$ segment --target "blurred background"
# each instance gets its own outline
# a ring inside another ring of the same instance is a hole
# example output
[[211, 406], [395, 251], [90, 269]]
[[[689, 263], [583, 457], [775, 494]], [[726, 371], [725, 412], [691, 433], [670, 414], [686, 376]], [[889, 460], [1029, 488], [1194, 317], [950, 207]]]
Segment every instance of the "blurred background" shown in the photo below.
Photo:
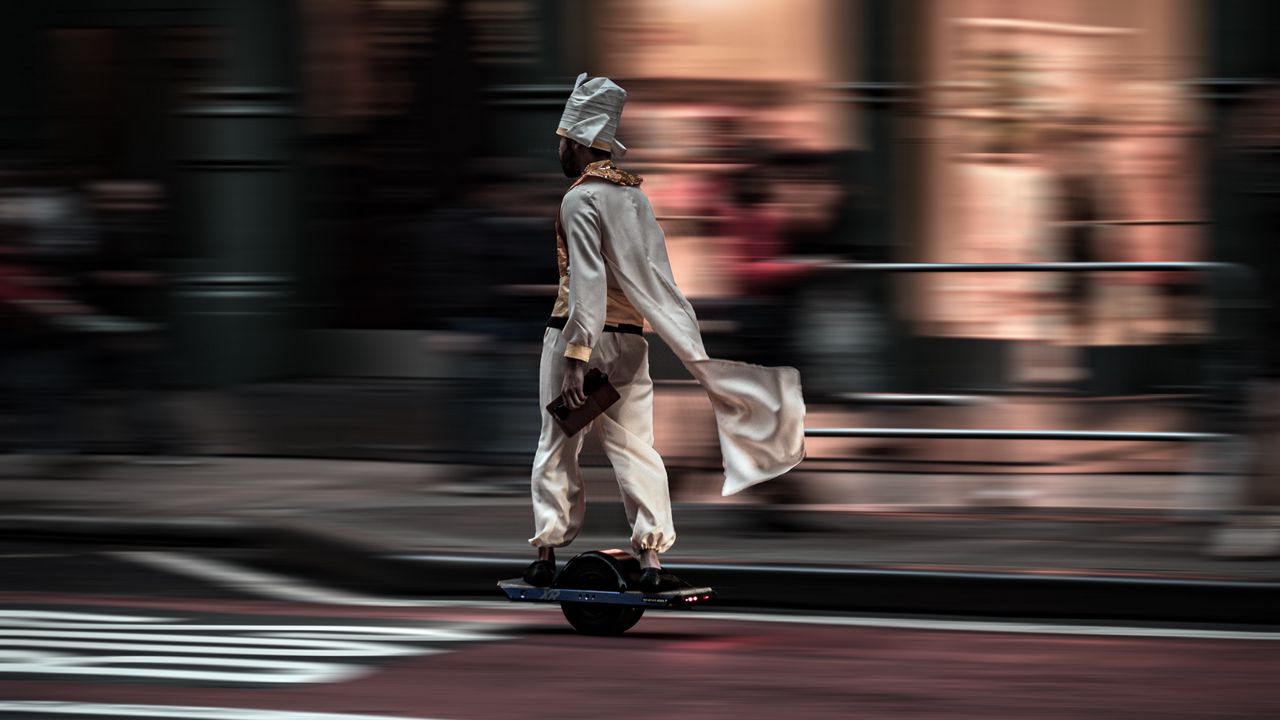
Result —
[[[1280, 57], [1273, 48], [1280, 4], [1239, 0], [909, 0], [271, 0], [50, 0], [0, 5], [0, 304], [1, 433], [12, 458], [38, 457], [51, 477], [105, 456], [152, 458], [277, 457], [384, 460], [451, 466], [459, 492], [523, 495], [539, 425], [535, 365], [556, 285], [552, 222], [567, 182], [557, 165], [555, 126], [576, 73], [610, 76], [631, 93], [619, 134], [632, 150], [620, 164], [641, 176], [665, 230], [678, 281], [696, 307], [712, 355], [801, 368], [812, 427], [1178, 431], [1226, 433], [1228, 442], [855, 438], [811, 438], [806, 464], [752, 496], [721, 500], [713, 416], [702, 392], [652, 334], [658, 440], [679, 503], [778, 503], [812, 509], [1065, 508], [1223, 518], [1280, 503], [1280, 274], [1280, 154]], [[857, 268], [867, 263], [1007, 263], [1086, 261], [1231, 263], [1210, 271], [943, 273]]]

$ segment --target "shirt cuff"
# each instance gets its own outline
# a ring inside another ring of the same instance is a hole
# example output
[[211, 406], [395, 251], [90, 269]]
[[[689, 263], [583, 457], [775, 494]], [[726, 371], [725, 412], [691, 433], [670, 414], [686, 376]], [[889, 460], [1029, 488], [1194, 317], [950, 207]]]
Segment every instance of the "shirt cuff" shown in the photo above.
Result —
[[568, 343], [564, 355], [564, 357], [571, 358], [584, 362], [589, 361], [593, 349], [587, 346]]

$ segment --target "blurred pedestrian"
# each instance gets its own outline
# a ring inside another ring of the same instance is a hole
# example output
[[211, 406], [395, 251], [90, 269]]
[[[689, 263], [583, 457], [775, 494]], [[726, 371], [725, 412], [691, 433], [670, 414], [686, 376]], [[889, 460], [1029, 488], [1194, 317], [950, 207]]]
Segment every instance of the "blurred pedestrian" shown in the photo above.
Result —
[[0, 199], [0, 388], [8, 406], [8, 427], [3, 445], [9, 452], [42, 456], [51, 461], [45, 470], [54, 474], [75, 470], [83, 445], [78, 404], [83, 396], [79, 336], [71, 330], [70, 321], [93, 313], [93, 309], [79, 300], [72, 270], [80, 255], [93, 244], [75, 195], [53, 185], [22, 182], [12, 176]]
[[729, 241], [728, 263], [734, 298], [731, 319], [736, 324], [739, 356], [746, 360], [766, 365], [775, 364], [789, 355], [788, 298], [791, 290], [812, 272], [810, 266], [789, 260], [784, 210], [774, 197], [774, 180], [765, 164], [755, 164], [731, 178], [731, 201], [724, 210], [718, 233]]
[[99, 182], [94, 188], [101, 221], [102, 240], [93, 268], [86, 273], [87, 292], [97, 310], [111, 318], [133, 324], [133, 330], [93, 333], [87, 347], [95, 386], [123, 397], [126, 451], [130, 454], [169, 458], [186, 452], [178, 439], [177, 424], [166, 410], [166, 392], [171, 388], [170, 347], [167, 335], [169, 288], [168, 272], [164, 262], [158, 216], [163, 206], [160, 188], [153, 183], [138, 181]]
[[449, 382], [444, 401], [452, 411], [444, 414], [457, 420], [439, 431], [447, 434], [450, 447], [467, 458], [474, 471], [457, 487], [461, 492], [489, 494], [527, 489], [527, 477], [516, 479], [494, 472], [501, 457], [516, 456], [519, 441], [533, 432], [512, 400], [533, 397], [526, 371], [533, 338], [528, 329], [528, 320], [545, 315], [544, 298], [521, 289], [551, 282], [543, 261], [534, 266], [535, 239], [545, 236], [550, 224], [545, 217], [532, 219], [523, 199], [529, 191], [523, 165], [511, 160], [488, 158], [470, 162], [452, 206], [441, 208], [412, 229], [416, 326], [429, 332], [427, 343], [437, 359], [447, 361]]
[[1208, 552], [1220, 557], [1260, 559], [1280, 557], [1280, 359], [1280, 248], [1274, 240], [1280, 229], [1280, 205], [1274, 199], [1280, 186], [1280, 80], [1273, 78], [1255, 88], [1232, 116], [1224, 160], [1240, 192], [1233, 202], [1238, 214], [1222, 224], [1239, 229], [1252, 241], [1232, 245], [1237, 254], [1221, 259], [1246, 265], [1248, 269], [1220, 268], [1210, 273], [1216, 336], [1209, 362], [1209, 394], [1204, 425], [1210, 431], [1234, 434], [1224, 443], [1205, 443], [1198, 465], [1215, 485], [1229, 488], [1209, 495], [1204, 487], [1195, 488], [1202, 513], [1223, 521], [1212, 537]]

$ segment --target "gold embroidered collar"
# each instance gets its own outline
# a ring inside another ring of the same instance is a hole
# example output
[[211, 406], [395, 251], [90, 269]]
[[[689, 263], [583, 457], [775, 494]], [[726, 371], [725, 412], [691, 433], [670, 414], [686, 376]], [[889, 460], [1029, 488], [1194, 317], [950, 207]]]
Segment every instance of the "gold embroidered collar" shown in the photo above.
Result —
[[621, 186], [638, 186], [643, 182], [643, 178], [639, 176], [616, 167], [611, 159], [607, 159], [588, 164], [583, 170], [578, 182], [589, 177], [600, 178]]

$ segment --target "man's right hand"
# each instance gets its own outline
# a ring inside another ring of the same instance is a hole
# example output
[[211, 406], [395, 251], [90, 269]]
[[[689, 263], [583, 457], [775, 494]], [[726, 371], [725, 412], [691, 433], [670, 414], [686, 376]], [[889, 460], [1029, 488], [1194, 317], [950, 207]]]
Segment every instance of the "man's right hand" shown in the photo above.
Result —
[[583, 387], [586, 363], [580, 360], [565, 357], [566, 364], [561, 393], [567, 406], [571, 409], [576, 409], [585, 404], [586, 398]]

